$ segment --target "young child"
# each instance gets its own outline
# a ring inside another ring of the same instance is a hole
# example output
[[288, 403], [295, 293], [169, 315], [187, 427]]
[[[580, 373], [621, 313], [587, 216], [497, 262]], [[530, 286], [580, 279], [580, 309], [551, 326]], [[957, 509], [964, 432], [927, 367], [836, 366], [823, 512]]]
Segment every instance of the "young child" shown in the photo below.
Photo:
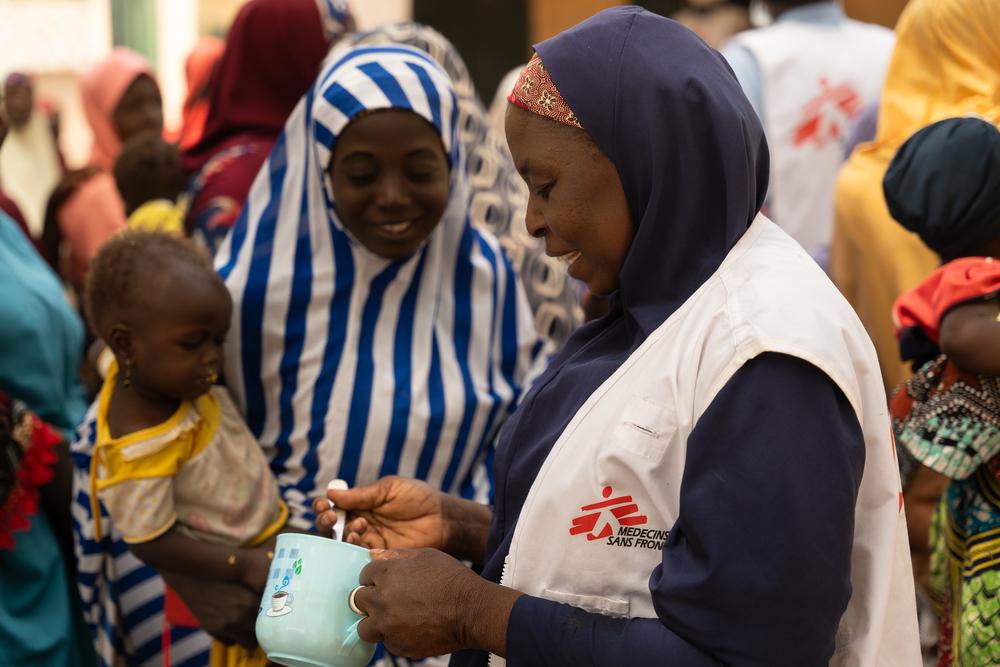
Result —
[[[92, 498], [101, 502], [134, 554], [157, 570], [242, 583], [258, 592], [268, 577], [271, 538], [286, 524], [287, 512], [262, 451], [223, 387], [217, 385], [232, 307], [229, 294], [207, 259], [190, 241], [167, 233], [126, 231], [106, 242], [92, 263], [86, 286], [86, 306], [91, 323], [115, 356], [97, 399], [97, 433], [91, 469]], [[262, 653], [257, 659], [230, 660], [228, 664], [263, 664]], [[96, 508], [98, 540], [102, 530]]]
[[126, 142], [114, 164], [113, 172], [116, 186], [124, 201], [130, 229], [159, 230], [182, 234], [185, 205], [179, 201], [186, 184], [186, 174], [181, 163], [179, 150], [177, 146], [167, 143], [158, 132], [144, 132]]
[[972, 117], [943, 120], [919, 131], [901, 147], [883, 179], [886, 199], [891, 215], [941, 256], [945, 264], [920, 285], [898, 299], [893, 310], [903, 358], [914, 363], [915, 375], [895, 392], [891, 407], [896, 439], [922, 465], [949, 479], [930, 528], [930, 592], [940, 607], [939, 665], [996, 665], [1000, 634], [1000, 385], [1000, 261], [1000, 227], [1000, 133], [991, 123]]

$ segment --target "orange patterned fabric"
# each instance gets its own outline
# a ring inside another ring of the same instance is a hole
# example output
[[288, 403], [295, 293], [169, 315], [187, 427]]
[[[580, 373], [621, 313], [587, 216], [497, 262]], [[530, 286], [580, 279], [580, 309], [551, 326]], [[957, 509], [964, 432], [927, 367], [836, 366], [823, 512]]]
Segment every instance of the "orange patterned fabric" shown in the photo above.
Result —
[[580, 122], [566, 101], [557, 89], [536, 52], [519, 76], [512, 92], [508, 97], [509, 102], [521, 108], [567, 125], [582, 129]]

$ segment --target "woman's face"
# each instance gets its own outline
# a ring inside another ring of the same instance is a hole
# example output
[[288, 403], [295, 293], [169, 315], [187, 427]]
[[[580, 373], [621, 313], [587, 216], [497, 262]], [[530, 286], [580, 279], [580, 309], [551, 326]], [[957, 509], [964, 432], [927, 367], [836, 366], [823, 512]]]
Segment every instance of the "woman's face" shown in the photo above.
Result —
[[338, 138], [329, 169], [337, 211], [344, 226], [367, 249], [384, 258], [396, 260], [412, 256], [433, 231], [443, 216], [448, 202], [450, 171], [442, 142], [434, 127], [415, 113], [400, 109], [388, 109], [373, 112], [352, 120]]
[[582, 131], [510, 105], [506, 113], [506, 132], [508, 144], [516, 167], [530, 190], [525, 222], [528, 232], [536, 237], [545, 239], [546, 253], [565, 261], [571, 276], [586, 283], [591, 293], [607, 296], [618, 288], [618, 277], [634, 237], [634, 228], [620, 179], [614, 166]]
[[141, 75], [135, 79], [125, 92], [115, 108], [113, 114], [113, 122], [120, 139], [123, 143], [140, 133], [147, 131], [162, 132], [163, 124], [162, 102], [159, 90], [153, 79], [145, 75]]

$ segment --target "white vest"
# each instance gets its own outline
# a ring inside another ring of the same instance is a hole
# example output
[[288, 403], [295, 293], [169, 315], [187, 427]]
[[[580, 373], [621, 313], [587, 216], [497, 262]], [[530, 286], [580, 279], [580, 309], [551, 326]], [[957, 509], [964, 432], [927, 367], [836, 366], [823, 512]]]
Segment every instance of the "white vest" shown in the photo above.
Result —
[[[784, 232], [760, 215], [713, 276], [673, 314], [584, 403], [554, 445], [531, 488], [517, 522], [501, 583], [522, 592], [616, 617], [656, 617], [647, 580], [661, 560], [662, 543], [677, 518], [688, 436], [722, 387], [749, 360], [767, 351], [799, 357], [818, 367], [836, 383], [855, 410], [863, 430], [867, 454], [856, 509], [851, 578], [853, 593], [837, 634], [837, 649], [830, 665], [908, 667], [920, 664], [914, 591], [898, 470], [884, 391], [874, 348], [854, 312], [818, 267]], [[505, 664], [493, 655], [492, 665]]]
[[815, 25], [795, 20], [781, 21], [771, 26], [737, 35], [732, 43], [747, 48], [757, 61], [761, 73], [764, 122], [771, 160], [768, 214], [815, 258], [826, 253], [832, 236], [834, 187], [837, 174], [844, 158], [845, 140], [856, 115], [878, 98], [894, 42], [893, 32], [881, 27], [846, 19], [836, 25]]

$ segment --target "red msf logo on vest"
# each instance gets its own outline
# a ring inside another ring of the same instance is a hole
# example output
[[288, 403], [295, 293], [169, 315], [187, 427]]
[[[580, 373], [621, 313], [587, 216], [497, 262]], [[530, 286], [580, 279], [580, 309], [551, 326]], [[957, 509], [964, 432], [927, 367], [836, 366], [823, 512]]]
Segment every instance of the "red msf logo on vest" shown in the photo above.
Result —
[[821, 78], [819, 82], [821, 90], [815, 97], [806, 104], [802, 110], [802, 118], [794, 133], [794, 144], [797, 148], [807, 144], [812, 144], [817, 148], [821, 148], [844, 135], [852, 120], [861, 110], [861, 98], [851, 85], [846, 83], [834, 86], [830, 85], [826, 78]]
[[[610, 485], [603, 488], [602, 493], [605, 500], [581, 507], [581, 511], [586, 513], [573, 519], [573, 525], [570, 529], [570, 535], [576, 535], [586, 533], [588, 541], [592, 541], [607, 538], [613, 535], [616, 531], [612, 526], [612, 518], [620, 526], [633, 526], [647, 524], [647, 516], [638, 514], [639, 510], [638, 506], [629, 495], [611, 498], [613, 490]], [[601, 527], [599, 531], [595, 530], [600, 522]]]
[[584, 513], [572, 519], [572, 525], [569, 529], [570, 535], [585, 535], [588, 541], [606, 540], [606, 544], [614, 546], [660, 550], [670, 531], [639, 527], [648, 523], [648, 517], [640, 512], [638, 505], [629, 494], [613, 497], [613, 488], [609, 485], [601, 489], [604, 500], [582, 506], [579, 510]]

